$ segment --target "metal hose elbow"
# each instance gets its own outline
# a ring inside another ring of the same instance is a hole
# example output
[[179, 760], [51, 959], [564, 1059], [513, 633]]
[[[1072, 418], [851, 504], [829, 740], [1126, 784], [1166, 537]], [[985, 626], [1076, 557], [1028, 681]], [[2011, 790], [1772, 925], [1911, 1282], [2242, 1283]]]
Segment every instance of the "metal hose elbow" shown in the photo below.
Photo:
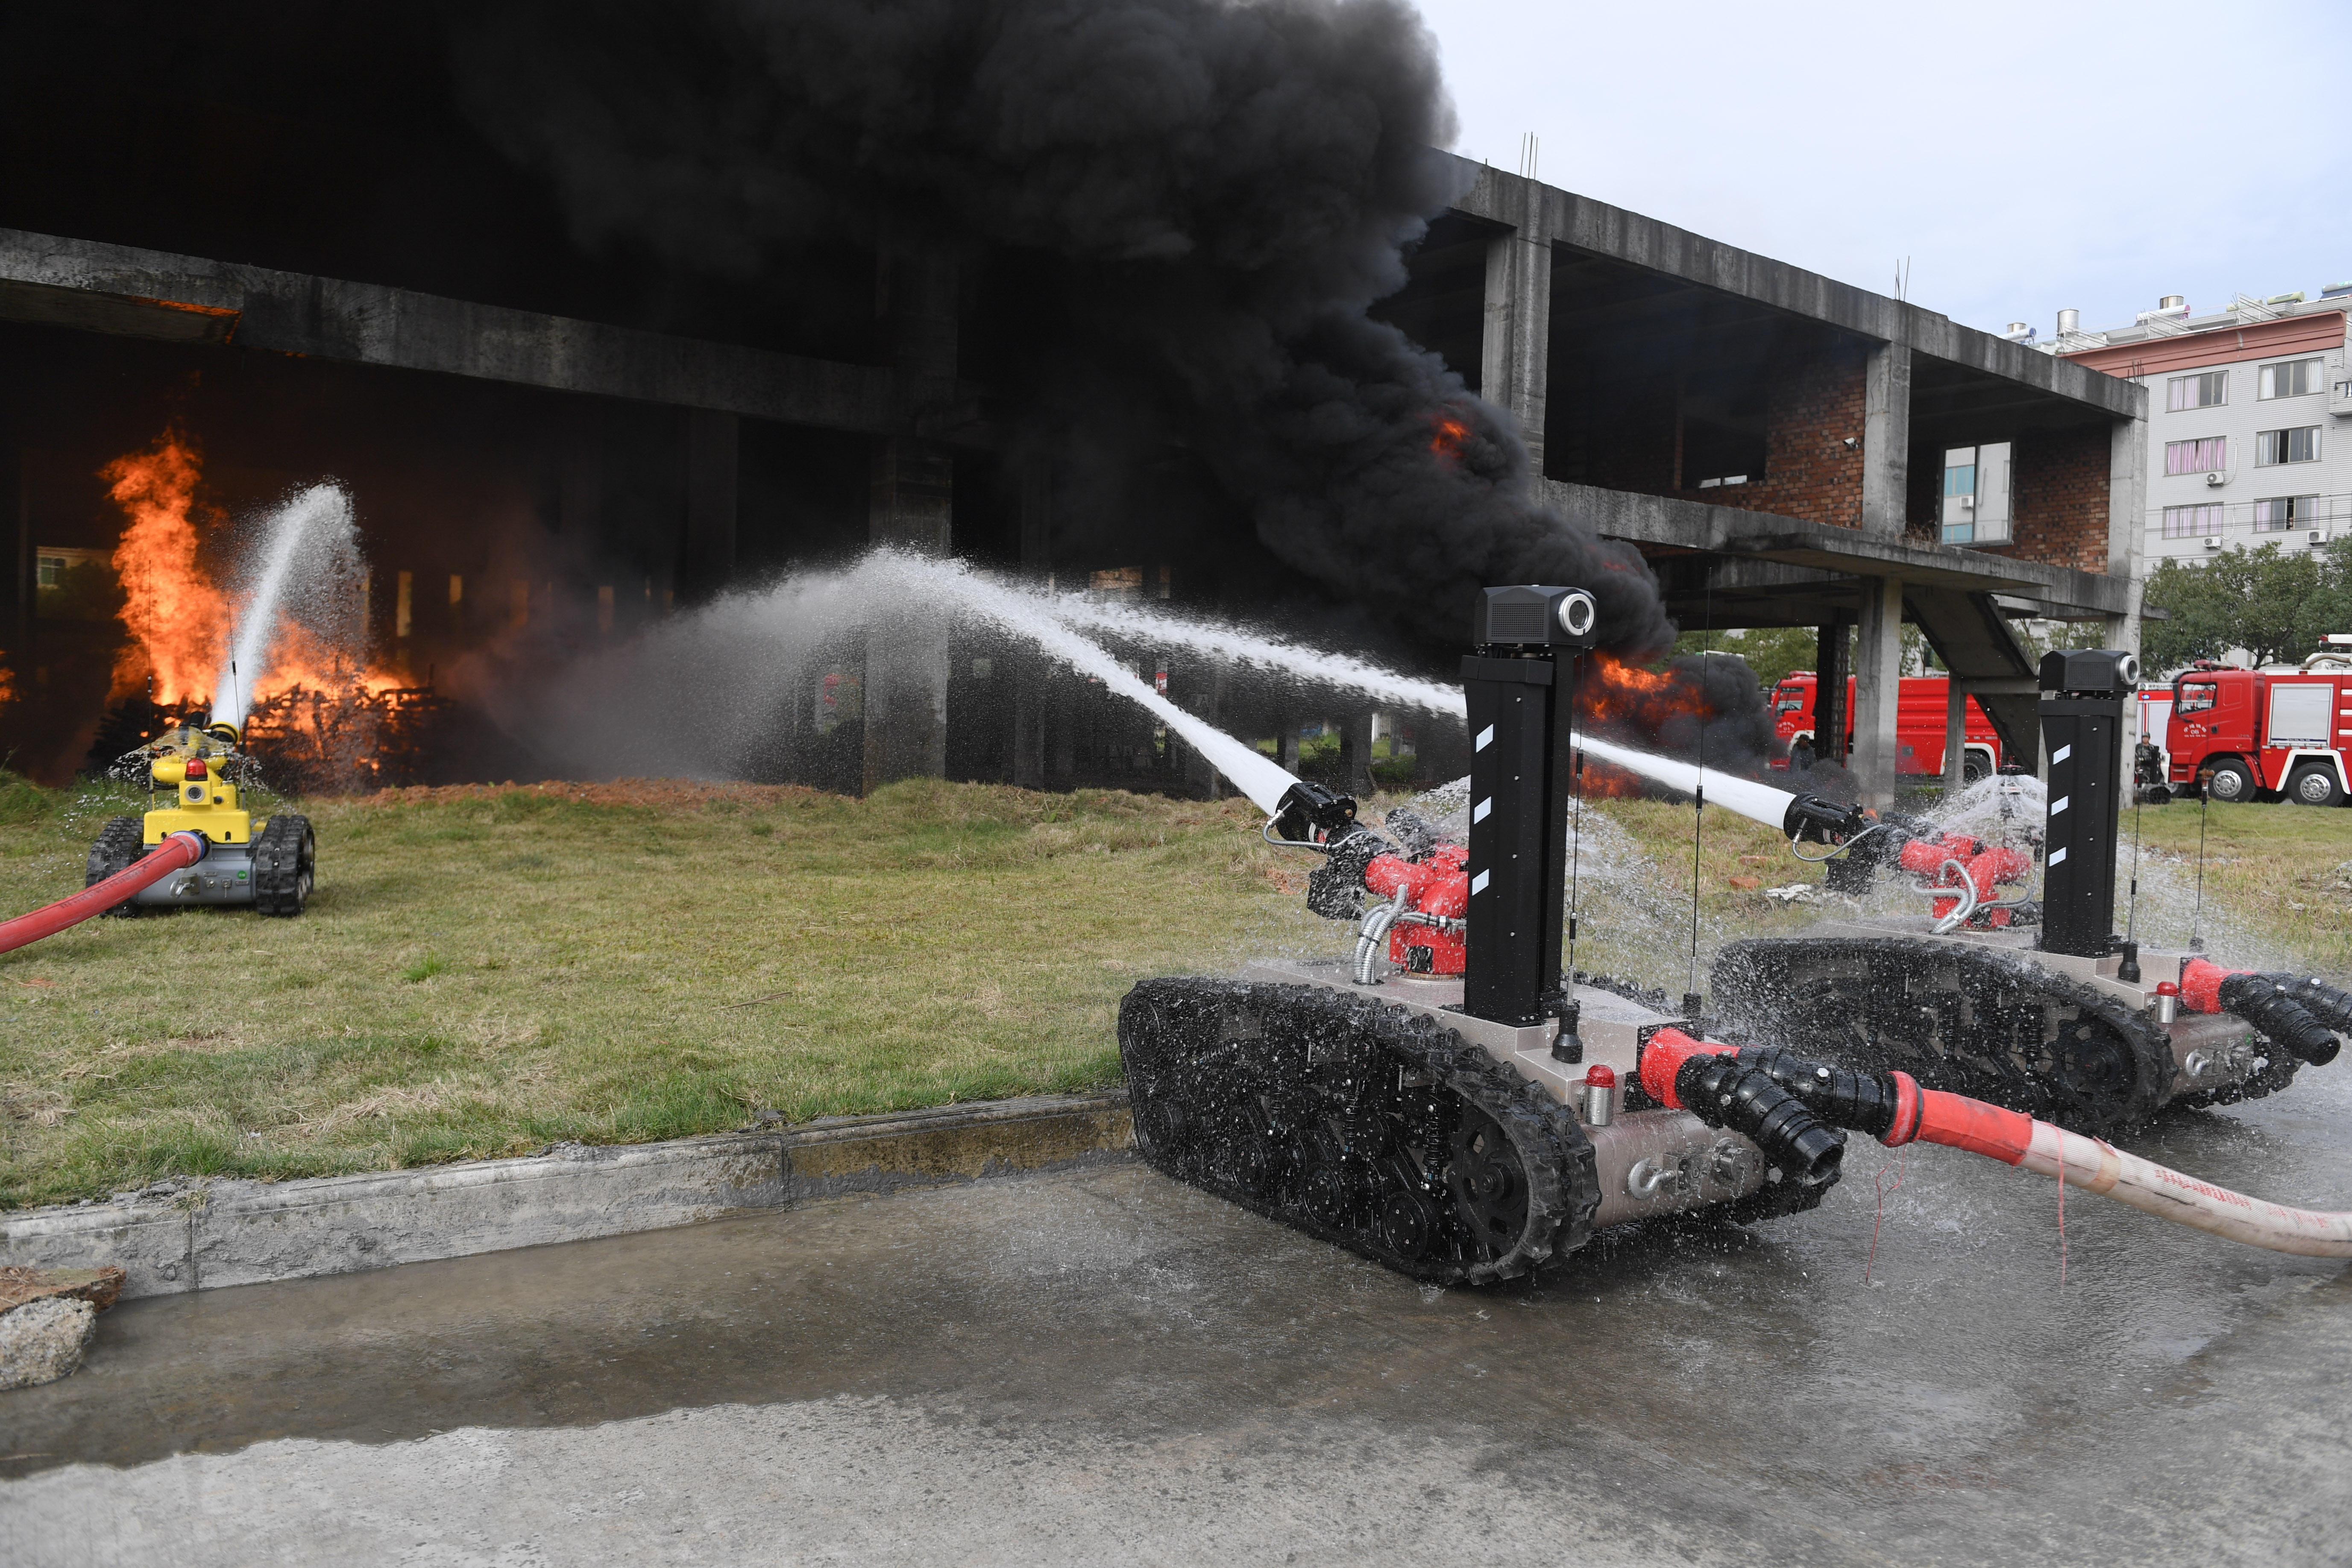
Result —
[[1702, 1121], [1745, 1135], [1790, 1179], [1811, 1186], [1834, 1182], [1841, 1169], [1843, 1134], [1823, 1124], [1797, 1097], [1775, 1082], [1769, 1075], [1731, 1055], [1699, 1054], [1688, 1058], [1675, 1074], [1675, 1088], [1681, 1103]]
[[1831, 1125], [1885, 1140], [1895, 1126], [1906, 1103], [1895, 1074], [1885, 1072], [1870, 1073], [1819, 1065], [1780, 1047], [1748, 1047], [1738, 1053], [1739, 1061], [1765, 1074]]

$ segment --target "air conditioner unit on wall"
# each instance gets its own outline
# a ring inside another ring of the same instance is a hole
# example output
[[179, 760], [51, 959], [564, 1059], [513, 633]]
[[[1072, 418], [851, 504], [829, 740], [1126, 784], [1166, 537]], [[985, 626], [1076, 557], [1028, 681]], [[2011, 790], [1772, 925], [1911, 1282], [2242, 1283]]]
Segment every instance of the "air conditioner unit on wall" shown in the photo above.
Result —
[[2325, 544], [2326, 538], [2326, 530], [2315, 528], [2307, 531], [2307, 542], [2309, 545], [2315, 547]]
[[2203, 547], [2208, 550], [2217, 551], [2222, 548], [2222, 539], [2219, 536], [2206, 536], [2203, 541]]
[[2205, 473], [2205, 481], [2209, 487], [2219, 487], [2228, 483], [2228, 476], [2224, 471], [2215, 470]]

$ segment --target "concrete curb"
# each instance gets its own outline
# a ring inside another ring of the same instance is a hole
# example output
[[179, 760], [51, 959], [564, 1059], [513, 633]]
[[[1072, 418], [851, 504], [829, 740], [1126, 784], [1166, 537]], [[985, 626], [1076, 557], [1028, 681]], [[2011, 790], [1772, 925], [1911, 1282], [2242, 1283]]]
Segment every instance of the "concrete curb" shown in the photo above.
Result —
[[330, 1274], [672, 1226], [838, 1194], [966, 1181], [1115, 1157], [1133, 1141], [1125, 1090], [1087, 1096], [1027, 1098], [860, 1118], [830, 1118], [786, 1129], [624, 1146], [559, 1145], [538, 1156], [274, 1184], [226, 1179], [165, 1183], [106, 1202], [28, 1210], [0, 1219], [0, 1265], [124, 1268], [123, 1299]]

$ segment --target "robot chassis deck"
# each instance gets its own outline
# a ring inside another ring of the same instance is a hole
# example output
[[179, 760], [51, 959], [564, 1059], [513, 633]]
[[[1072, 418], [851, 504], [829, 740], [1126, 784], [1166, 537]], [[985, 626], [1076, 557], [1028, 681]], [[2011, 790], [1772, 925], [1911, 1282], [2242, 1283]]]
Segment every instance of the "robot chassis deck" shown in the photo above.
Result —
[[[1843, 1138], [1806, 1113], [1812, 1079], [1896, 1073], [2089, 1133], [2146, 1121], [2168, 1104], [2204, 1105], [2271, 1093], [2336, 1048], [2330, 1028], [2352, 1027], [2352, 999], [2310, 981], [2219, 971], [2198, 955], [2137, 949], [2110, 935], [2121, 703], [2129, 673], [2120, 655], [2053, 655], [2044, 668], [2043, 722], [2055, 756], [2042, 910], [1965, 882], [1964, 840], [1795, 795], [1780, 827], [1870, 864], [1918, 868], [1941, 858], [1930, 918], [1730, 943], [1713, 968], [1716, 1019], [1675, 1013], [1659, 994], [1559, 974], [1565, 826], [1571, 766], [1566, 653], [1588, 647], [1591, 602], [1574, 589], [1487, 589], [1464, 674], [1474, 749], [1468, 848], [1421, 840], [1414, 822], [1391, 840], [1354, 824], [1354, 803], [1304, 784], [1291, 791], [1267, 836], [1324, 850], [1308, 902], [1333, 916], [1371, 906], [1355, 961], [1260, 961], [1234, 978], [1147, 980], [1123, 1002], [1118, 1027], [1141, 1152], [1162, 1172], [1414, 1277], [1444, 1284], [1507, 1279], [1583, 1246], [1599, 1228], [1691, 1210], [1741, 1222], [1811, 1208], [1837, 1179]], [[1641, 1088], [1644, 1044], [1707, 1033], [1758, 1048], [1718, 1060], [1689, 1110], [1656, 1105]], [[2180, 981], [2203, 966], [2207, 1012], [2183, 1011]]]

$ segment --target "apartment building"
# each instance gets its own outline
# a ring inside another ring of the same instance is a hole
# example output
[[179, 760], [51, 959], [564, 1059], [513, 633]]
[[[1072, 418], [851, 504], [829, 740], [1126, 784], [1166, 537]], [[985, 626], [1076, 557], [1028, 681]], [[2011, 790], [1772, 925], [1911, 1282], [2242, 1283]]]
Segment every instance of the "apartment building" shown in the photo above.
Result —
[[[2297, 292], [2259, 300], [2239, 295], [2226, 310], [2200, 315], [2180, 296], [2168, 296], [2126, 328], [2081, 331], [2074, 311], [2061, 311], [2049, 353], [2137, 383], [2148, 388], [2147, 472], [2144, 549], [2147, 567], [2166, 558], [2199, 563], [2228, 550], [2275, 544], [2285, 550], [2318, 549], [2352, 528], [2352, 374], [2347, 367], [2347, 316], [2352, 312], [2352, 281], [2326, 288], [2315, 300]], [[1964, 472], [1957, 454], [1948, 456], [1945, 538], [1963, 543], [1970, 519], [2001, 515], [2000, 497], [1954, 503], [1969, 480], [1982, 486], [1988, 465]]]

